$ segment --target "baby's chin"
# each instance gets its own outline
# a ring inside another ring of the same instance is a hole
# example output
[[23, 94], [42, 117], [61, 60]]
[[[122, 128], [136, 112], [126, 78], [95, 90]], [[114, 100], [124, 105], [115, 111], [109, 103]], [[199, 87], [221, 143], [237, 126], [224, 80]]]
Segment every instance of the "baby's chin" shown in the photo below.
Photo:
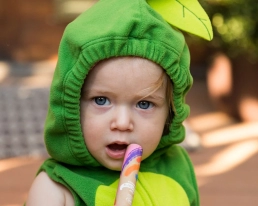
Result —
[[121, 171], [122, 169], [123, 160], [118, 161], [119, 160], [114, 161], [114, 163], [106, 163], [101, 165], [110, 170], [117, 171]]
[[107, 169], [115, 171], [121, 171], [122, 169], [122, 164], [118, 165], [110, 166], [105, 166]]
[[114, 169], [110, 168], [110, 170], [121, 172], [121, 168], [112, 168]]

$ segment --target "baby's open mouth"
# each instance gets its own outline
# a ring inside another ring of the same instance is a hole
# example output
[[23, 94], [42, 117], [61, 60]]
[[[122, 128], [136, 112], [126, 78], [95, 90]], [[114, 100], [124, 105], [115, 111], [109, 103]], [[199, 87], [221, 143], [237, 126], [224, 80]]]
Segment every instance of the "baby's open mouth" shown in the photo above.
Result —
[[124, 143], [114, 143], [107, 145], [107, 149], [106, 152], [107, 150], [107, 154], [110, 158], [114, 159], [117, 159], [122, 160], [124, 157], [126, 150], [128, 146], [128, 144]]
[[111, 144], [107, 146], [110, 150], [114, 151], [118, 151], [125, 150], [126, 149], [128, 145], [126, 144], [122, 144], [114, 143], [112, 144]]

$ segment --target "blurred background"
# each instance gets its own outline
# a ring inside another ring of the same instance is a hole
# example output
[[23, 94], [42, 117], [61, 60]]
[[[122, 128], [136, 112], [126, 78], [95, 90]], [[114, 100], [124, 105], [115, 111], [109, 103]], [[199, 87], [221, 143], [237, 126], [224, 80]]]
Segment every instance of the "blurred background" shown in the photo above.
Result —
[[[194, 84], [186, 99], [187, 103], [191, 106], [191, 114], [185, 123], [187, 135], [186, 139], [182, 144], [188, 151], [195, 167], [201, 198], [201, 204], [210, 206], [221, 205], [225, 206], [232, 205], [257, 205], [258, 199], [258, 180], [257, 176], [258, 168], [258, 37], [258, 0], [199, 0], [207, 12], [212, 22], [214, 33], [214, 39], [210, 42], [201, 39], [187, 34], [185, 36], [191, 52], [191, 71], [194, 78]], [[47, 110], [49, 89], [56, 62], [59, 43], [66, 25], [82, 12], [97, 2], [92, 0], [0, 0], [0, 123], [0, 205], [7, 206], [22, 205], [38, 168], [47, 156], [44, 145], [43, 134], [44, 122]]]

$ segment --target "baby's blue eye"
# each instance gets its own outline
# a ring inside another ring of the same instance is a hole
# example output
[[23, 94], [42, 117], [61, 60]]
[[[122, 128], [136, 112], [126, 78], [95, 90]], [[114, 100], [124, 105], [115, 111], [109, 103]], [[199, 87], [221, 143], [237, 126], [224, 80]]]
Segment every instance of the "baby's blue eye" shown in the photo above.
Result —
[[98, 97], [94, 98], [95, 103], [98, 105], [106, 105], [110, 104], [109, 100], [105, 97]]
[[148, 101], [141, 101], [137, 103], [137, 107], [141, 108], [142, 109], [148, 109], [153, 107], [153, 103], [152, 103]]

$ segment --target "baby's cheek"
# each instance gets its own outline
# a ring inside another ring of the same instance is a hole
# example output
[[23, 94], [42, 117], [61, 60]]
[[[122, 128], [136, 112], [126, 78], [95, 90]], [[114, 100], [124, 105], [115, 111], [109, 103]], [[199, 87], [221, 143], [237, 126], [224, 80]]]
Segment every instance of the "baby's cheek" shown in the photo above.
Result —
[[160, 141], [161, 137], [160, 135], [158, 138], [146, 141], [146, 142], [141, 144], [141, 145], [143, 148], [143, 154], [142, 159], [145, 159], [151, 155], [156, 149]]

